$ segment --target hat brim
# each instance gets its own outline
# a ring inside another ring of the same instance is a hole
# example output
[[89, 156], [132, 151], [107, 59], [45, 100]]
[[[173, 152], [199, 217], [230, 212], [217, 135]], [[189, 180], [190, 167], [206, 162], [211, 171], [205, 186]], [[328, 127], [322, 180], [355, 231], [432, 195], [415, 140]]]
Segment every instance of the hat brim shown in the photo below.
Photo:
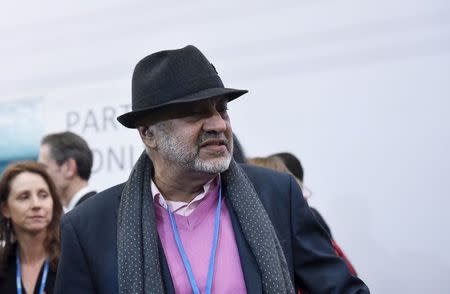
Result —
[[189, 95], [173, 100], [168, 103], [166, 103], [147, 108], [129, 112], [124, 114], [117, 117], [117, 120], [124, 126], [128, 128], [135, 128], [137, 127], [136, 123], [144, 117], [150, 115], [152, 111], [170, 105], [186, 103], [204, 100], [212, 98], [221, 96], [225, 97], [230, 101], [235, 99], [248, 92], [247, 90], [243, 90], [227, 88], [211, 88], [213, 89], [208, 89]]

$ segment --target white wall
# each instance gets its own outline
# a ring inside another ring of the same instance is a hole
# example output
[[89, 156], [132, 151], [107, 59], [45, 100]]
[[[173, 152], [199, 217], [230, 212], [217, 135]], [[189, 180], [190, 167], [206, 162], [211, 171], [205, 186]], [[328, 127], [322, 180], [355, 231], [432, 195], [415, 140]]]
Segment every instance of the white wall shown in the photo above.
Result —
[[449, 219], [446, 212], [449, 205], [450, 150], [450, 3], [446, 1], [329, 1], [318, 1], [295, 1], [283, 3], [277, 1], [229, 2], [214, 5], [208, 2], [155, 4], [136, 2], [85, 1], [70, 7], [60, 2], [4, 3], [0, 12], [0, 100], [3, 105], [31, 97], [43, 97], [42, 116], [45, 132], [67, 129], [67, 119], [72, 121], [70, 129], [83, 135], [97, 151], [96, 164], [98, 171], [92, 180], [97, 187], [103, 188], [125, 180], [130, 167], [141, 149], [137, 134], [118, 125], [111, 118], [129, 108], [131, 74], [136, 61], [153, 51], [195, 44], [211, 59], [227, 86], [251, 90], [248, 94], [229, 105], [233, 127], [250, 157], [290, 150], [300, 157], [305, 167], [306, 182], [314, 193], [310, 203], [321, 211], [337, 239], [373, 293], [450, 293]]

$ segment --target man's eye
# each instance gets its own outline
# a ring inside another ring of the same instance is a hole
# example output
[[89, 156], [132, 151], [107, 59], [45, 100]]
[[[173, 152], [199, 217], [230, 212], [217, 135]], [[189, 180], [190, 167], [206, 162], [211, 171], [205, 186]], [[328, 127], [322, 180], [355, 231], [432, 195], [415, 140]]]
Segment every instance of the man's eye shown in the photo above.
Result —
[[228, 104], [226, 103], [220, 103], [216, 105], [216, 107], [217, 111], [222, 113], [223, 112], [227, 111], [228, 109]]
[[224, 107], [218, 109], [219, 114], [224, 118], [228, 117], [228, 107], [224, 106]]

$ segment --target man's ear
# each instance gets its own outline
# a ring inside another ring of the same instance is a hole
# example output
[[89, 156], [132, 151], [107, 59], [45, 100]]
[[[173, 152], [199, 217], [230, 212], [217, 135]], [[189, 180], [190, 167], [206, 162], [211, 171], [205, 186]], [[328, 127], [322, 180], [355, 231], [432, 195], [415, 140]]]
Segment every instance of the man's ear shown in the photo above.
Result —
[[78, 169], [76, 161], [72, 158], [68, 158], [62, 165], [62, 170], [65, 177], [72, 178], [77, 175], [78, 175]]
[[151, 127], [141, 126], [139, 126], [138, 129], [141, 138], [145, 145], [151, 148], [155, 148], [156, 146], [156, 142], [155, 138], [154, 133]]
[[150, 127], [142, 126], [140, 126], [136, 129], [138, 129], [140, 135], [143, 140], [147, 138], [151, 138], [153, 136], [153, 132], [150, 129]]

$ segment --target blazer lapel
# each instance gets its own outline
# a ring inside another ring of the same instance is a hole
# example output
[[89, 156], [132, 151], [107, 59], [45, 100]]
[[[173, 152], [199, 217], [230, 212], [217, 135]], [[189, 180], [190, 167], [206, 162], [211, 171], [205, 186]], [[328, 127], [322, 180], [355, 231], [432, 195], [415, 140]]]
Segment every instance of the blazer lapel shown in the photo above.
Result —
[[237, 217], [234, 212], [231, 204], [225, 194], [225, 199], [226, 203], [230, 216], [232, 224], [239, 253], [241, 266], [243, 271], [245, 283], [246, 285], [247, 293], [262, 293], [262, 284], [260, 271], [255, 258], [241, 230]]

